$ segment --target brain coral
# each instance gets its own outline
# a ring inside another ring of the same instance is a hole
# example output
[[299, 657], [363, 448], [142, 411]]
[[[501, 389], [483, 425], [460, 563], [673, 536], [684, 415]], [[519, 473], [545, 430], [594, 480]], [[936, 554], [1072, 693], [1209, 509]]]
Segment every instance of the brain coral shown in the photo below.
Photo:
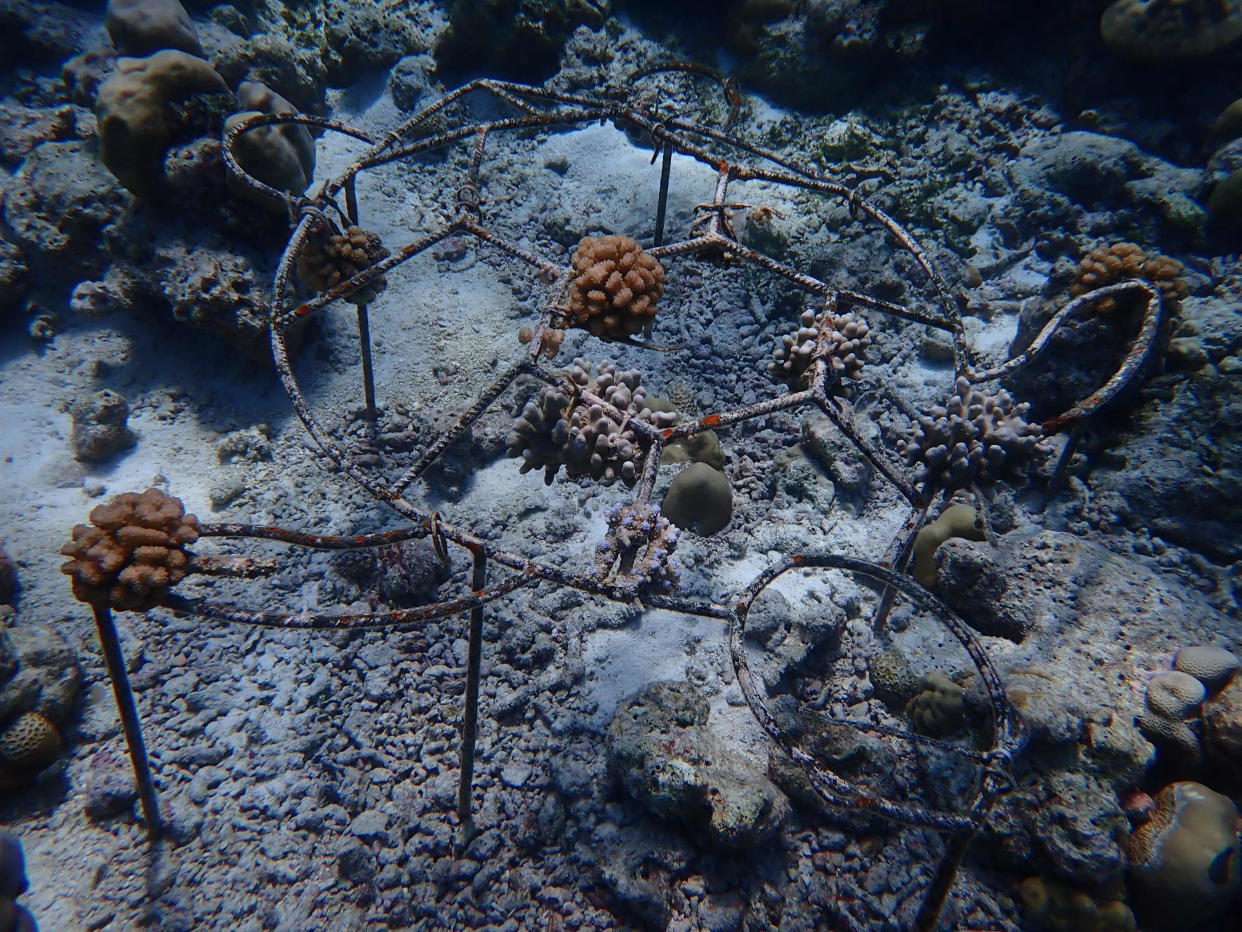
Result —
[[1175, 670], [1189, 674], [1210, 688], [1217, 688], [1229, 680], [1241, 665], [1238, 657], [1230, 651], [1219, 647], [1200, 645], [1192, 645], [1181, 649], [1176, 656], [1174, 663]]

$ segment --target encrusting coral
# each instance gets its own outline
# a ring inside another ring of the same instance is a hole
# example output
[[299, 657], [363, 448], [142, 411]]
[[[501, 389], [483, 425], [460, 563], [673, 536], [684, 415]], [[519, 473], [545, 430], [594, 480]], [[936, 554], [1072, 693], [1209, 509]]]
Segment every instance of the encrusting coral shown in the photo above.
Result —
[[[852, 313], [831, 316], [826, 325], [825, 356], [830, 368], [831, 383], [840, 394], [848, 394], [848, 387], [843, 379], [860, 379], [863, 366], [863, 354], [872, 342], [870, 327], [863, 319]], [[803, 388], [803, 379], [810, 366], [819, 334], [815, 312], [809, 309], [800, 314], [800, 327], [791, 335], [785, 335], [773, 355], [772, 374], [795, 389]]]
[[71, 542], [62, 547], [61, 553], [71, 558], [60, 569], [72, 578], [73, 593], [80, 600], [96, 606], [108, 606], [122, 610], [143, 611], [160, 604], [170, 589], [187, 574], [190, 557], [185, 547], [198, 539], [198, 520], [192, 513], [187, 515], [180, 500], [153, 488], [141, 493], [123, 493], [90, 512], [91, 526], [78, 524], [73, 529]]
[[[653, 411], [644, 407], [646, 393], [637, 370], [622, 371], [607, 361], [597, 366], [578, 358], [565, 374], [576, 388], [572, 390], [564, 383], [542, 386], [536, 398], [527, 403], [513, 425], [508, 444], [510, 456], [522, 457], [521, 473], [543, 467], [548, 485], [562, 465], [570, 477], [587, 476], [607, 482], [620, 480], [631, 486], [637, 480], [645, 451], [637, 432], [628, 426], [630, 420], [640, 420], [661, 429], [673, 426], [678, 416], [673, 412]], [[620, 422], [598, 405], [589, 405], [580, 399], [579, 391], [587, 391], [605, 400], [624, 416]]]
[[898, 451], [910, 466], [917, 466], [916, 481], [937, 489], [956, 490], [978, 483], [991, 484], [1007, 474], [1017, 472], [1049, 452], [1038, 425], [1026, 422], [1029, 404], [1015, 404], [1008, 392], [1001, 390], [992, 395], [977, 391], [965, 377], [956, 379], [955, 392], [944, 405], [931, 407], [929, 416], [918, 417], [908, 438], [897, 440]]
[[[1068, 289], [1072, 296], [1078, 296], [1101, 287], [1132, 279], [1146, 280], [1155, 286], [1174, 315], [1180, 311], [1180, 301], [1189, 294], [1189, 286], [1182, 277], [1183, 267], [1177, 260], [1158, 254], [1149, 254], [1135, 243], [1121, 242], [1092, 249], [1079, 263], [1075, 280]], [[1126, 308], [1125, 299], [1106, 297], [1094, 303], [1095, 310], [1104, 313]]]
[[601, 337], [622, 338], [641, 332], [655, 316], [663, 290], [665, 275], [662, 265], [629, 236], [606, 235], [595, 237], [584, 237], [579, 243], [572, 260], [574, 276], [569, 292], [569, 312], [572, 324]]
[[950, 505], [934, 522], [929, 523], [919, 530], [913, 545], [912, 575], [923, 586], [930, 588], [936, 583], [936, 571], [935, 552], [940, 545], [951, 538], [979, 541], [987, 540], [975, 508], [964, 504]]
[[1176, 782], [1162, 789], [1155, 797], [1156, 805], [1150, 819], [1135, 829], [1129, 838], [1130, 875], [1137, 901], [1145, 908], [1141, 916], [1163, 927], [1187, 929], [1223, 913], [1242, 889], [1239, 830], [1242, 820], [1232, 800], [1196, 782]]
[[[308, 287], [317, 292], [327, 291], [390, 255], [377, 235], [353, 224], [342, 233], [321, 233], [311, 237], [298, 257], [297, 266], [299, 276]], [[355, 304], [368, 304], [386, 288], [386, 278], [381, 275], [367, 285], [346, 296], [346, 300]]]

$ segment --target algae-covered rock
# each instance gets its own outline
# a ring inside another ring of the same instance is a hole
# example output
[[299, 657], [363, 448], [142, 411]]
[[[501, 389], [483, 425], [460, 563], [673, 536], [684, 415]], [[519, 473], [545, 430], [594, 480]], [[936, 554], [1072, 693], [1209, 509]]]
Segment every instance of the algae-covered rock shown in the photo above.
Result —
[[999, 867], [1053, 876], [1081, 885], [1107, 884], [1119, 879], [1126, 862], [1124, 847], [1130, 826], [1113, 789], [1095, 777], [1076, 772], [1054, 772], [1047, 775], [1032, 774], [1020, 775], [1017, 787], [996, 805], [986, 840]]
[[706, 724], [710, 712], [705, 698], [689, 683], [664, 681], [648, 684], [621, 704], [608, 727], [609, 764], [631, 797], [657, 816], [678, 822], [710, 844], [730, 849], [748, 848], [771, 838], [790, 808], [786, 797], [771, 783], [757, 765], [730, 750]]

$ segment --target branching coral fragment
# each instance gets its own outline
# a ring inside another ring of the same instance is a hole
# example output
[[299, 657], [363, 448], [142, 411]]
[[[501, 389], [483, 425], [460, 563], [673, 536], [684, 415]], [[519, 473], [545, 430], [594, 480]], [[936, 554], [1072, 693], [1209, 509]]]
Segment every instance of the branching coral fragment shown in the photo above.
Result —
[[1018, 472], [1051, 451], [1043, 441], [1040, 427], [1025, 420], [1029, 404], [1016, 404], [1004, 389], [992, 395], [975, 390], [965, 377], [955, 381], [955, 394], [942, 406], [932, 406], [929, 416], [918, 417], [908, 438], [899, 440], [897, 446], [908, 465], [917, 467], [916, 480], [934, 489], [955, 490], [978, 484], [990, 484], [1007, 475]]
[[624, 338], [641, 332], [654, 317], [662, 294], [665, 276], [663, 267], [658, 260], [646, 253], [634, 239], [619, 234], [595, 237], [583, 237], [572, 260], [574, 276], [569, 294], [569, 310], [573, 323], [599, 337]]
[[842, 379], [860, 379], [863, 366], [863, 354], [872, 342], [870, 327], [862, 318], [852, 313], [840, 315], [828, 314], [821, 328], [816, 312], [808, 309], [801, 314], [798, 328], [792, 335], [785, 335], [773, 355], [772, 374], [796, 389], [801, 388], [818, 348], [829, 364], [829, 384], [839, 394], [848, 394], [848, 387]]
[[[606, 482], [621, 481], [629, 485], [636, 483], [647, 443], [630, 424], [639, 420], [660, 429], [674, 425], [676, 413], [653, 411], [644, 407], [646, 393], [637, 370], [622, 371], [607, 361], [596, 366], [579, 358], [566, 373], [569, 383], [544, 385], [535, 399], [528, 402], [514, 424], [509, 440], [509, 455], [522, 458], [521, 473], [543, 467], [548, 485], [562, 465], [570, 477], [588, 476]], [[606, 401], [614, 411], [582, 399], [583, 391]]]
[[80, 600], [96, 606], [107, 606], [123, 610], [142, 611], [161, 604], [171, 588], [183, 579], [189, 570], [190, 555], [185, 547], [198, 539], [198, 522], [194, 514], [187, 515], [180, 500], [152, 488], [142, 493], [124, 493], [91, 511], [91, 525], [76, 525], [72, 531], [72, 540], [61, 549], [62, 554], [72, 558], [60, 567], [72, 580], [74, 594]]

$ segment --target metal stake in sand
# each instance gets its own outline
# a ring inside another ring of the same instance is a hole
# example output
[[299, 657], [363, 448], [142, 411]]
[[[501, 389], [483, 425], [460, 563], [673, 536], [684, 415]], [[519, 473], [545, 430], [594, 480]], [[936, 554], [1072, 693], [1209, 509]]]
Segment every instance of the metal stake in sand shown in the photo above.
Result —
[[[370, 431], [374, 433], [378, 418], [375, 397], [374, 376], [371, 349], [368, 307], [366, 303], [356, 304], [360, 351], [363, 373], [363, 381], [366, 416]], [[358, 225], [358, 208], [356, 192], [355, 177], [350, 175], [345, 185], [346, 209], [351, 224]]]
[[92, 606], [106, 665], [116, 701], [133, 768], [141, 806], [149, 838], [155, 839], [163, 832], [163, 825], [159, 814], [157, 797], [152, 778], [138, 715], [118, 635], [109, 606], [96, 604]]
[[[461, 740], [461, 755], [458, 792], [459, 850], [464, 851], [474, 834], [472, 807], [472, 788], [475, 746], [477, 736], [482, 639], [483, 607], [479, 605], [471, 609], [468, 636], [467, 674]], [[480, 551], [475, 551], [471, 587], [476, 592], [483, 590], [486, 584], [487, 557]]]
[[670, 142], [664, 140], [662, 149], [661, 170], [653, 246], [658, 247], [663, 245], [664, 241], [667, 207], [673, 148]]

